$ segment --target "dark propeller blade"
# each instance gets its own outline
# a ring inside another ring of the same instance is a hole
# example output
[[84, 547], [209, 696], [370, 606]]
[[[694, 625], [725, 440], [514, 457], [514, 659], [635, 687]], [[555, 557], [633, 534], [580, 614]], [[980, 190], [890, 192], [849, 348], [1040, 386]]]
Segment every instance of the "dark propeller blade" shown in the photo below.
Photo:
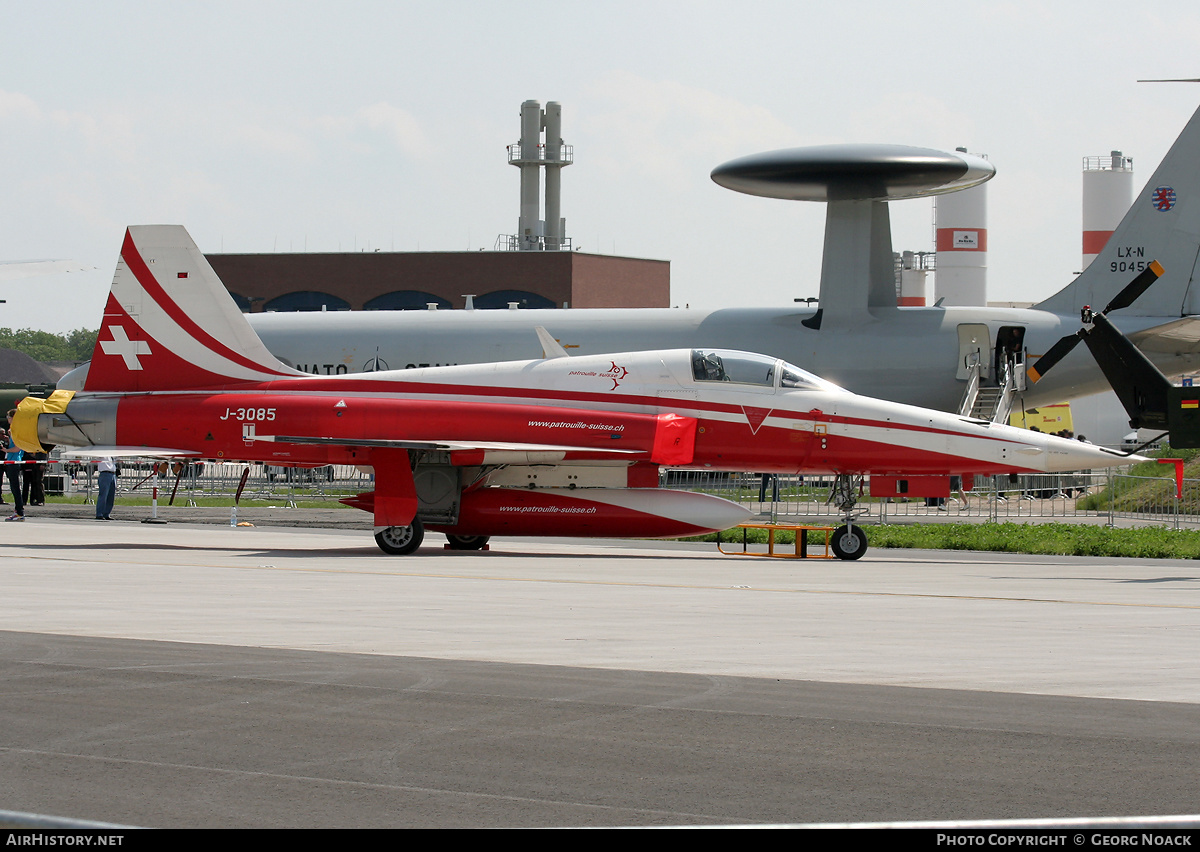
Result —
[[[1159, 262], [1155, 260], [1118, 293], [1100, 313], [1106, 315], [1109, 311], [1122, 309], [1134, 303], [1165, 271]], [[1063, 337], [1057, 342], [1032, 366], [1027, 369], [1027, 375], [1032, 383], [1039, 381], [1049, 370], [1074, 349], [1077, 344], [1090, 334], [1085, 327], [1075, 334]]]
[[1105, 314], [1113, 310], [1117, 310], [1127, 307], [1136, 301], [1165, 271], [1156, 259], [1131, 282], [1117, 294], [1103, 310]]
[[1073, 335], [1069, 335], [1062, 338], [1053, 345], [1037, 362], [1027, 369], [1027, 375], [1032, 383], [1036, 383], [1052, 367], [1073, 350], [1083, 337], [1082, 331]]

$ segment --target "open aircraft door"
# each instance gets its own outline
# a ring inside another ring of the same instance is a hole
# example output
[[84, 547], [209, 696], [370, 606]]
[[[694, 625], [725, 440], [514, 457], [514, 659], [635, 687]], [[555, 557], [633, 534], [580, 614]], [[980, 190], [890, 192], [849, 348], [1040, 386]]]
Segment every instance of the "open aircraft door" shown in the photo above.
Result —
[[1025, 374], [1024, 326], [1002, 326], [997, 329], [995, 351], [993, 361], [994, 374], [997, 384], [1003, 386], [1007, 383], [1011, 383], [1014, 391], [1020, 393], [1026, 389]]
[[978, 364], [980, 379], [989, 378], [992, 350], [988, 325], [981, 323], [964, 323], [957, 326], [959, 343], [956, 379], [968, 380], [973, 372], [974, 366]]

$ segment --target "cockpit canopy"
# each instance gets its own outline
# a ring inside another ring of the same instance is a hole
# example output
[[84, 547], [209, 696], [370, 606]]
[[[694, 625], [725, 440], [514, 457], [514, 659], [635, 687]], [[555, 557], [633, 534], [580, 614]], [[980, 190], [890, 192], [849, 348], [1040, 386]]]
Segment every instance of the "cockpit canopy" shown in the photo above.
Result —
[[778, 387], [789, 390], [809, 390], [844, 391], [838, 386], [784, 361], [753, 353], [714, 349], [693, 349], [692, 354], [693, 378], [699, 382], [726, 382], [772, 388]]

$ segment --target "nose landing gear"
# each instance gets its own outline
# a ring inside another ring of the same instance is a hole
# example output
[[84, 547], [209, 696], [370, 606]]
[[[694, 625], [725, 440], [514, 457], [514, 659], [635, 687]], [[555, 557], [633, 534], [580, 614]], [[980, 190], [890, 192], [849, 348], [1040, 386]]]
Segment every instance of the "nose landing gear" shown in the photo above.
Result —
[[856, 526], [853, 522], [855, 517], [861, 515], [863, 511], [855, 511], [857, 492], [861, 487], [863, 477], [844, 474], [838, 474], [835, 479], [828, 502], [832, 502], [843, 514], [845, 523], [833, 532], [830, 543], [835, 556], [842, 560], [856, 560], [866, 552], [868, 543], [865, 532], [861, 526]]
[[862, 527], [848, 523], [833, 531], [830, 543], [833, 552], [840, 560], [855, 560], [861, 557], [867, 550], [867, 537]]

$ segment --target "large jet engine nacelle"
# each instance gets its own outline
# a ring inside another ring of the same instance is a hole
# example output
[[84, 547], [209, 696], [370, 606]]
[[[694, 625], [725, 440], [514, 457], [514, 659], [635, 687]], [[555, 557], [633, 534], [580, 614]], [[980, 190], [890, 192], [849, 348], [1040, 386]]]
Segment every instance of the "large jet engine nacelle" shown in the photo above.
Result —
[[484, 488], [462, 494], [458, 523], [454, 525], [428, 524], [430, 529], [462, 535], [492, 535], [649, 538], [671, 538], [704, 534], [730, 528], [749, 519], [752, 513], [736, 503], [706, 494], [656, 489], [530, 489]]

